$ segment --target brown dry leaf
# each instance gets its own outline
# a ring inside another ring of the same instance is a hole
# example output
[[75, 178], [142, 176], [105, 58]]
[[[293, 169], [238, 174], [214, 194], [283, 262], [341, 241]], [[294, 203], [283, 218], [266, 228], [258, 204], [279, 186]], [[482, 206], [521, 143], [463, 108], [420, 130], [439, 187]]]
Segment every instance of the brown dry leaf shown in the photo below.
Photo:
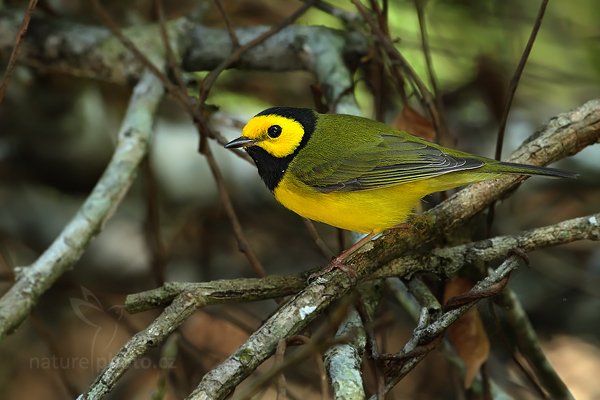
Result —
[[433, 142], [436, 136], [434, 128], [428, 119], [423, 116], [411, 107], [409, 105], [405, 105], [401, 112], [397, 116], [393, 123], [394, 127]]
[[600, 374], [600, 349], [597, 344], [593, 340], [587, 341], [577, 337], [562, 335], [553, 336], [549, 341], [542, 342], [542, 347], [549, 360], [576, 399], [600, 399], [600, 382], [597, 378]]
[[[447, 329], [447, 335], [465, 366], [465, 374], [464, 387], [469, 389], [484, 362], [488, 359], [490, 350], [490, 344], [478, 311], [476, 307], [473, 307], [453, 324]], [[471, 281], [465, 278], [454, 278], [446, 283], [444, 295], [444, 304], [449, 299], [455, 296], [465, 293], [471, 289], [473, 285]]]

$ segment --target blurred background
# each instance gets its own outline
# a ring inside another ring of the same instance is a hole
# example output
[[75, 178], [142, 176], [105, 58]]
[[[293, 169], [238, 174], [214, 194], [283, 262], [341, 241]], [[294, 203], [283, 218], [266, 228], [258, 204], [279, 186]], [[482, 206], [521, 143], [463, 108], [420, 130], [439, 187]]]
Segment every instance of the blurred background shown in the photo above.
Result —
[[[44, 296], [29, 319], [0, 345], [0, 399], [65, 399], [81, 394], [130, 336], [145, 327], [160, 310], [129, 316], [122, 307], [126, 295], [161, 285], [158, 271], [164, 271], [165, 280], [194, 281], [255, 276], [238, 247], [205, 160], [198, 152], [198, 135], [188, 115], [173, 101], [165, 98], [160, 109], [151, 151], [127, 197], [79, 262]], [[60, 74], [38, 74], [34, 68], [17, 67], [0, 110], [0, 291], [10, 288], [14, 267], [30, 265], [53, 241], [93, 188], [112, 154], [131, 88]], [[531, 30], [539, 4], [535, 1], [429, 0], [425, 8], [431, 54], [454, 147], [491, 157], [510, 80]], [[525, 305], [550, 359], [577, 399], [600, 399], [600, 318], [600, 249], [596, 243], [582, 242], [532, 253], [530, 266], [512, 275], [510, 284]], [[600, 94], [600, 3], [593, 0], [551, 1], [519, 86], [508, 121], [503, 152], [506, 156], [552, 116], [572, 109]], [[166, 378], [166, 399], [185, 398], [204, 374], [231, 353], [277, 307], [273, 301], [208, 308], [195, 314], [180, 330], [177, 340], [177, 359], [167, 368], [160, 365], [161, 347], [149, 353], [126, 375], [110, 398], [150, 398]], [[276, 203], [252, 166], [210, 142], [247, 236], [268, 274], [292, 274], [326, 263], [300, 218]], [[531, 179], [498, 205], [492, 235], [507, 234], [597, 212], [600, 204], [600, 149], [596, 145], [557, 165], [581, 174], [578, 180]], [[221, 75], [207, 101], [218, 108], [211, 118], [211, 126], [229, 139], [239, 136], [240, 128], [251, 116], [272, 105], [315, 107], [310, 86], [316, 83], [311, 73], [228, 70]], [[397, 386], [390, 398], [468, 398], [461, 389], [461, 378], [440, 351], [434, 352]], [[480, 308], [493, 349], [486, 373], [509, 393], [519, 399], [540, 398], [511, 360], [511, 349], [502, 330], [496, 330], [485, 306]], [[398, 48], [425, 82], [427, 75], [415, 2], [389, 1], [389, 27]], [[392, 124], [401, 116], [402, 100], [389, 84], [387, 90], [373, 90], [374, 68], [360, 68], [355, 75], [355, 93], [364, 116], [379, 117]], [[223, 5], [234, 27], [277, 24], [300, 6], [300, 2], [224, 0]], [[397, 352], [411, 333], [415, 323], [390, 295], [384, 292], [378, 328], [381, 351]], [[152, 0], [108, 1], [103, 3], [122, 27], [157, 22]], [[289, 399], [321, 397], [318, 372], [311, 358], [286, 373]], [[223, 29], [224, 22], [213, 1], [163, 2], [169, 20], [193, 14], [200, 24]], [[102, 25], [84, 1], [46, 0], [37, 9], [38, 16]], [[339, 20], [317, 9], [310, 9], [297, 23], [347, 29]], [[334, 228], [318, 225], [317, 230], [331, 248], [338, 249], [338, 234]], [[365, 361], [366, 389], [372, 394], [376, 389], [372, 366]], [[336, 6], [356, 14], [351, 2], [331, 1]], [[26, 6], [23, 1], [3, 1], [0, 8]], [[474, 230], [484, 232], [485, 217], [474, 219]], [[442, 283], [431, 277], [432, 289], [441, 295]], [[425, 209], [437, 203], [439, 195], [426, 199]], [[268, 388], [259, 398], [274, 398], [274, 389]]]

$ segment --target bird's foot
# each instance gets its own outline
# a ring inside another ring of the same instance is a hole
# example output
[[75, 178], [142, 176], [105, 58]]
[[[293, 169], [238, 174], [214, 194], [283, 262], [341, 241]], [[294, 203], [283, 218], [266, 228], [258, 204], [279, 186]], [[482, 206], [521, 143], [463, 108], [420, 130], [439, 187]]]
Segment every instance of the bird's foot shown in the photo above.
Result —
[[334, 258], [329, 264], [329, 265], [324, 268], [325, 272], [329, 272], [338, 269], [342, 271], [351, 276], [356, 276], [356, 271], [353, 265], [349, 265], [344, 262], [347, 257], [346, 253], [344, 257], [340, 256]]
[[324, 268], [310, 275], [307, 282], [310, 282], [321, 277], [325, 274], [334, 270], [338, 269], [344, 272], [348, 275], [354, 278], [357, 276], [357, 272], [353, 266], [345, 263], [346, 258], [347, 259], [359, 249], [371, 240], [371, 239], [379, 233], [372, 232], [366, 235], [352, 245], [351, 247], [344, 251], [336, 257]]
[[338, 269], [350, 276], [354, 277], [357, 275], [356, 271], [352, 265], [348, 265], [343, 262], [347, 257], [338, 256], [338, 257], [333, 258], [331, 262], [326, 266], [319, 270], [311, 274], [308, 278], [308, 282], [312, 282], [316, 279], [320, 278], [324, 275], [337, 269]]

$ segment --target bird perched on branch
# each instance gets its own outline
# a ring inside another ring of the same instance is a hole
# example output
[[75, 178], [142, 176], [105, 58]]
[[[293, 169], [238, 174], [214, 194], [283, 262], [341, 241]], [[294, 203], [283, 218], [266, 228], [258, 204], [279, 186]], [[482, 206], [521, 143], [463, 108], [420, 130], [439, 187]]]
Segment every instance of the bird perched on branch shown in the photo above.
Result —
[[403, 223], [424, 195], [484, 180], [493, 179], [505, 174], [536, 175], [572, 178], [575, 174], [552, 168], [502, 162], [437, 145], [376, 121], [351, 115], [320, 114], [307, 108], [275, 107], [260, 112], [246, 124], [240, 137], [226, 144], [225, 148], [244, 148], [257, 165], [259, 175], [278, 201], [287, 208], [304, 217], [340, 228], [369, 234], [337, 257], [330, 265], [334, 267], [343, 267], [343, 260], [378, 233]]

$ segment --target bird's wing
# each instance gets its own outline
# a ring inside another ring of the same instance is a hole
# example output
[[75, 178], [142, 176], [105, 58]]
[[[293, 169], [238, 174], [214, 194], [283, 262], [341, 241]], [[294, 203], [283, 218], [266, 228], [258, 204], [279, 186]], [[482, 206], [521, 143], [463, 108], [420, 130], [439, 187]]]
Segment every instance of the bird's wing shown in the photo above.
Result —
[[376, 136], [376, 140], [356, 145], [356, 143], [350, 148], [340, 150], [336, 157], [329, 158], [310, 156], [301, 163], [294, 163], [293, 172], [301, 181], [321, 192], [352, 191], [373, 189], [421, 180], [453, 172], [480, 168], [485, 163], [481, 159], [471, 158], [466, 155], [449, 155], [436, 146], [423, 141], [417, 140], [408, 135], [382, 133]]

